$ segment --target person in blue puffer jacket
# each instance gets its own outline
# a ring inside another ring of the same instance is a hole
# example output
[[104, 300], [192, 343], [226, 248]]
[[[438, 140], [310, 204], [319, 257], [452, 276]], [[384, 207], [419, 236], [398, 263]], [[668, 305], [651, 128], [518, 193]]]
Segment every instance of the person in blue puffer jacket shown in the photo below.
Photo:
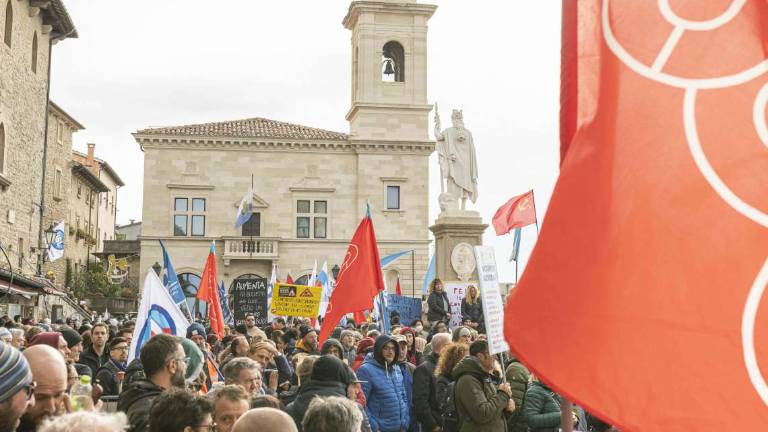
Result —
[[373, 352], [367, 355], [362, 365], [357, 372], [358, 379], [363, 381], [362, 388], [367, 401], [366, 409], [373, 432], [398, 432], [402, 430], [408, 430], [410, 422], [409, 415], [409, 403], [404, 379], [401, 368], [396, 365], [399, 357], [399, 346], [393, 339], [385, 335], [381, 335], [376, 339]]

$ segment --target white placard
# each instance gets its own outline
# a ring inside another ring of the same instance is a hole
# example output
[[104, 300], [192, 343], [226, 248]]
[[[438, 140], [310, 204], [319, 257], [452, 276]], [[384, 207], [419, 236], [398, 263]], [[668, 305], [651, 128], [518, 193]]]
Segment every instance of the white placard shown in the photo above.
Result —
[[497, 269], [494, 249], [489, 246], [475, 246], [475, 256], [477, 263], [477, 267], [484, 318], [489, 347], [490, 354], [495, 354], [508, 351], [509, 347], [504, 337], [504, 307], [499, 286]]
[[444, 289], [448, 297], [450, 305], [451, 320], [449, 326], [451, 329], [461, 325], [462, 319], [461, 308], [462, 302], [465, 297], [467, 290], [467, 286], [475, 284], [468, 282], [444, 282]]

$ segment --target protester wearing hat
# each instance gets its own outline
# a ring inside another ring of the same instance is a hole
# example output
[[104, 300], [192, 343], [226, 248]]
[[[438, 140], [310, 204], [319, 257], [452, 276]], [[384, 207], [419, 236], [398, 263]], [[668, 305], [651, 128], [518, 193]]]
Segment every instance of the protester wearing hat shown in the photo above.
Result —
[[299, 336], [300, 340], [296, 343], [293, 354], [300, 353], [304, 353], [314, 355], [319, 355], [318, 347], [317, 334], [315, 330], [312, 327], [304, 325], [299, 328]]
[[471, 344], [471, 332], [469, 328], [463, 326], [459, 326], [453, 330], [452, 339], [453, 343], [463, 343], [468, 345]]
[[207, 341], [207, 334], [203, 326], [198, 323], [192, 323], [187, 329], [186, 338], [195, 343], [202, 353], [204, 357], [205, 362], [202, 369], [205, 376], [203, 384], [203, 391], [206, 392], [213, 387], [213, 383], [219, 381], [219, 368], [215, 358], [208, 348]]
[[129, 347], [128, 341], [124, 338], [120, 337], [116, 337], [109, 342], [108, 346], [108, 350], [110, 358], [108, 362], [103, 365], [96, 374], [95, 382], [101, 385], [103, 389], [102, 396], [115, 396], [120, 394], [120, 385], [122, 381], [119, 376], [120, 372], [125, 373], [127, 362]]
[[21, 352], [8, 344], [0, 343], [0, 432], [10, 432], [15, 431], [20, 419], [30, 403], [34, 403], [33, 396], [35, 385], [32, 379], [32, 374], [28, 362]]
[[354, 361], [352, 367], [353, 370], [356, 371], [360, 368], [367, 354], [373, 351], [375, 340], [372, 338], [365, 337], [358, 344], [357, 349], [357, 353]]
[[403, 374], [401, 369], [397, 364], [400, 348], [397, 342], [385, 334], [376, 339], [373, 353], [367, 355], [361, 367], [356, 371], [359, 378], [364, 381], [362, 386], [367, 401], [366, 412], [371, 423], [372, 429], [385, 432], [407, 430], [411, 425], [409, 399]]
[[80, 356], [83, 350], [83, 340], [81, 335], [73, 329], [69, 327], [62, 327], [59, 331], [66, 341], [70, 351], [68, 359], [72, 361], [79, 376], [87, 375], [88, 376], [93, 376], [93, 371], [86, 365], [80, 363]]
[[70, 351], [66, 339], [58, 332], [44, 332], [36, 335], [29, 341], [28, 346], [43, 345], [47, 345], [59, 351], [65, 360], [69, 359], [70, 355]]
[[293, 419], [296, 424], [298, 430], [302, 432], [302, 421], [310, 403], [316, 397], [322, 397], [335, 396], [349, 398], [348, 387], [357, 381], [347, 366], [336, 356], [328, 354], [320, 357], [314, 363], [311, 375], [310, 380], [302, 385], [295, 400], [287, 406], [286, 411]]

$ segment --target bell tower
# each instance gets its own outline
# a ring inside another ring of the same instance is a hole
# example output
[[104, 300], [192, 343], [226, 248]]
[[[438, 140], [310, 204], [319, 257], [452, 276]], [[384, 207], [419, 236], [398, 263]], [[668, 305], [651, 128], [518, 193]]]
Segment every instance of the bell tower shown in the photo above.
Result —
[[353, 1], [342, 24], [352, 32], [351, 38], [352, 72], [351, 107], [346, 116], [350, 124], [350, 140], [423, 141], [428, 141], [428, 116], [433, 107], [427, 103], [427, 23], [438, 6], [418, 3], [414, 0], [380, 0], [376, 1]]

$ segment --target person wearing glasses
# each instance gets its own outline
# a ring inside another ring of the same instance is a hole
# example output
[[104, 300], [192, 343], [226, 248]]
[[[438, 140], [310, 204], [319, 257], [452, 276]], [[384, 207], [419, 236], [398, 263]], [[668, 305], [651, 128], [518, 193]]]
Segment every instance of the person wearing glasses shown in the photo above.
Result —
[[68, 403], [66, 391], [67, 387], [67, 367], [65, 361], [60, 352], [45, 344], [40, 344], [26, 348], [23, 354], [28, 363], [36, 384], [34, 391], [34, 404], [29, 406], [23, 414], [17, 432], [36, 431], [44, 419], [64, 414], [68, 409]]
[[149, 427], [149, 432], [212, 432], [216, 430], [216, 426], [212, 419], [213, 411], [213, 405], [207, 398], [195, 396], [185, 390], [176, 390], [163, 394], [154, 401], [150, 410]]
[[102, 396], [117, 396], [120, 392], [120, 381], [117, 374], [126, 370], [129, 347], [129, 343], [125, 338], [117, 337], [110, 341], [108, 345], [109, 359], [96, 374], [96, 382], [102, 386], [103, 390]]
[[140, 358], [146, 378], [138, 380], [127, 387], [120, 395], [117, 410], [127, 414], [130, 425], [129, 432], [144, 432], [149, 430], [150, 407], [155, 399], [163, 393], [176, 389], [183, 389], [185, 385], [186, 363], [186, 357], [179, 338], [164, 334], [157, 334], [147, 341], [141, 349]]
[[26, 359], [19, 350], [7, 344], [0, 343], [0, 377], [4, 377], [0, 381], [0, 432], [11, 432], [16, 430], [20, 418], [30, 404], [34, 404], [34, 395], [35, 385], [29, 365]]

